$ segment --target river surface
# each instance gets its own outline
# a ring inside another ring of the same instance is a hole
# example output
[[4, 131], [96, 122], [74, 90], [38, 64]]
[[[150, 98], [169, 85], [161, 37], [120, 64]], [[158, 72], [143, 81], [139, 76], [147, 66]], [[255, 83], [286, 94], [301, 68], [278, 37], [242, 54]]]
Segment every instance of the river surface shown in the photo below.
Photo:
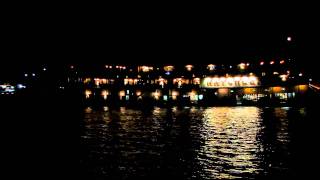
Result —
[[116, 110], [111, 110], [106, 107], [96, 110], [89, 107], [84, 109], [84, 115], [80, 122], [80, 164], [82, 177], [89, 179], [131, 179], [135, 178], [146, 179], [248, 179], [283, 177], [295, 177], [303, 168], [300, 161], [304, 159], [301, 155], [304, 144], [302, 138], [306, 136], [302, 124], [306, 123], [306, 108], [275, 107], [271, 108], [249, 107], [210, 107], [160, 108], [156, 107], [145, 111], [123, 107]]

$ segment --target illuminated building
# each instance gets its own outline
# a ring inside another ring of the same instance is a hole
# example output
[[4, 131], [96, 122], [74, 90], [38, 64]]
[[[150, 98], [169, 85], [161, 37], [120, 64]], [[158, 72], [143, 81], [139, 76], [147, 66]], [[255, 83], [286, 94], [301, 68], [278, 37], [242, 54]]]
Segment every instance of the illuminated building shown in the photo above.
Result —
[[[149, 98], [159, 103], [174, 103], [179, 104], [187, 102], [194, 104], [226, 101], [241, 104], [248, 102], [258, 102], [267, 98], [271, 99], [276, 98], [282, 102], [298, 96], [308, 91], [309, 77], [297, 70], [291, 67], [289, 61], [281, 60], [264, 60], [263, 61], [251, 62], [243, 62], [239, 64], [220, 64], [198, 65], [194, 64], [178, 65], [126, 65], [128, 66], [114, 64], [102, 66], [103, 73], [97, 73], [93, 76], [87, 71], [83, 70], [82, 76], [77, 78], [82, 79], [82, 84], [85, 90], [85, 98], [88, 99], [98, 95], [107, 102], [113, 99], [126, 103], [138, 101]], [[239, 67], [237, 68], [228, 68], [230, 67]]]

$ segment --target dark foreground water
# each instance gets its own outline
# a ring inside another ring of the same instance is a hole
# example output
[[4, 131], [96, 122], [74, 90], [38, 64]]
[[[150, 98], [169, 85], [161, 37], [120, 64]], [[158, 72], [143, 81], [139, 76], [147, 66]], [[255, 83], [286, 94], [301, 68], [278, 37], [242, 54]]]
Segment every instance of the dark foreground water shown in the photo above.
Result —
[[85, 108], [84, 117], [80, 123], [81, 127], [80, 136], [80, 164], [82, 177], [90, 179], [129, 179], [133, 178], [158, 179], [172, 178], [181, 179], [229, 179], [244, 178], [248, 179], [303, 176], [310, 174], [307, 167], [311, 156], [305, 152], [313, 152], [304, 150], [308, 148], [306, 126], [308, 122], [306, 108], [292, 108], [286, 107], [270, 108], [248, 107], [211, 107], [205, 108], [193, 107], [179, 109], [175, 107], [171, 108], [155, 108], [147, 111], [135, 110], [123, 107], [118, 110], [110, 110], [106, 107], [99, 110], [94, 110], [90, 108]]

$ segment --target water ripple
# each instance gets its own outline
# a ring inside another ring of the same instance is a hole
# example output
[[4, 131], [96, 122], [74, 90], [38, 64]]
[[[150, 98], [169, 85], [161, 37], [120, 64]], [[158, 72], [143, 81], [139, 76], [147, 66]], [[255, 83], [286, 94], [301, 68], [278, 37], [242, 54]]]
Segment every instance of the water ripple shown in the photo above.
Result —
[[[83, 119], [84, 125], [81, 130], [80, 139], [81, 150], [80, 161], [85, 168], [88, 176], [95, 178], [126, 179], [133, 177], [167, 178], [196, 179], [228, 179], [261, 177], [271, 172], [278, 171], [284, 172], [288, 170], [286, 159], [290, 156], [289, 145], [291, 136], [288, 128], [289, 124], [287, 112], [290, 108], [263, 109], [256, 107], [223, 107], [201, 108], [193, 107], [185, 109], [174, 108], [170, 109], [162, 108], [155, 108], [148, 113], [123, 107], [117, 111], [106, 108], [102, 111], [97, 111], [90, 108], [85, 109], [85, 115]], [[278, 157], [277, 161], [272, 157]], [[282, 157], [278, 158], [280, 153]]]

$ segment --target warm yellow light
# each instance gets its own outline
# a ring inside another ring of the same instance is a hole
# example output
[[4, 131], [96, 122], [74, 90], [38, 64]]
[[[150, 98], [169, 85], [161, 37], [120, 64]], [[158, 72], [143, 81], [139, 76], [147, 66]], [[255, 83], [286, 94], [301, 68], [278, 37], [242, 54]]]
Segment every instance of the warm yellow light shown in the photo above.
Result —
[[197, 96], [197, 92], [194, 90], [192, 90], [192, 91], [188, 93], [188, 97], [189, 96], [191, 101], [195, 101], [198, 100]]
[[238, 65], [241, 70], [244, 70], [246, 68], [246, 64], [244, 63], [242, 63]]
[[286, 81], [288, 76], [288, 75], [283, 74], [283, 75], [278, 76], [280, 77], [282, 81]]
[[137, 90], [136, 93], [137, 96], [141, 96], [141, 94], [142, 94], [140, 90]]
[[284, 64], [285, 62], [286, 61], [282, 60], [281, 59], [280, 64]]
[[206, 67], [211, 71], [215, 69], [215, 65], [214, 64], [210, 64]]
[[234, 76], [234, 81], [240, 81], [242, 79], [240, 77], [236, 76], [235, 78]]
[[172, 93], [172, 99], [175, 100], [177, 99], [177, 96], [179, 96], [179, 92], [177, 91], [172, 91], [171, 95]]
[[92, 80], [89, 78], [85, 78], [83, 82], [86, 84], [90, 82]]
[[219, 96], [225, 96], [229, 93], [229, 89], [227, 88], [219, 88], [218, 91]]
[[178, 96], [179, 94], [179, 92], [177, 91], [172, 91], [172, 96]]
[[176, 78], [172, 81], [177, 82], [182, 81], [182, 78]]
[[296, 92], [301, 93], [303, 93], [307, 91], [308, 87], [308, 85], [298, 85], [294, 87]]
[[103, 79], [98, 78], [94, 78], [95, 84], [95, 85], [99, 86], [101, 84], [107, 84], [107, 79], [103, 78]]
[[154, 67], [148, 66], [139, 66], [138, 69], [139, 71], [148, 72], [154, 69], [152, 68]]
[[101, 93], [102, 97], [105, 99], [107, 99], [107, 97], [109, 93], [107, 90], [103, 90]]
[[158, 82], [159, 80], [159, 85], [164, 86], [166, 82], [167, 81], [163, 78], [159, 78]]
[[138, 80], [138, 79], [125, 78], [124, 81], [124, 85], [128, 85], [126, 84], [132, 85], [137, 84]]
[[249, 78], [246, 76], [244, 76], [240, 79], [244, 82], [242, 83], [247, 83], [245, 84], [249, 83]]
[[177, 83], [178, 85], [179, 86], [180, 86], [185, 83], [186, 83], [185, 79], [181, 78], [175, 78], [174, 80], [173, 78], [173, 83]]
[[173, 71], [174, 67], [175, 66], [164, 66], [164, 70], [167, 71]]
[[249, 84], [253, 86], [257, 85], [258, 84], [258, 80], [257, 77], [253, 76], [250, 76], [249, 79]]
[[158, 90], [157, 90], [151, 94], [153, 95], [152, 96], [156, 99], [158, 100], [161, 95], [161, 92]]
[[124, 79], [124, 85], [127, 85], [129, 83], [129, 79], [125, 78], [127, 79]]
[[255, 76], [244, 76], [240, 77], [238, 76], [234, 77], [230, 77], [230, 76], [226, 78], [224, 77], [217, 78], [219, 77], [210, 77], [204, 78], [203, 82], [203, 86], [209, 88], [213, 88], [230, 87], [247, 87], [258, 86], [259, 82], [257, 77]]
[[187, 65], [185, 66], [188, 71], [191, 71], [193, 67], [193, 65]]
[[106, 90], [103, 90], [101, 93], [101, 95], [106, 96], [110, 93]]
[[256, 88], [244, 88], [244, 94], [255, 94], [256, 92]]
[[219, 78], [215, 77], [211, 80], [214, 82], [220, 82]]
[[95, 85], [97, 85], [97, 87], [100, 83], [100, 79], [99, 78], [95, 78], [94, 81], [95, 81]]
[[119, 91], [119, 96], [121, 97], [125, 96], [125, 91], [123, 90], [121, 91]]
[[282, 87], [276, 86], [278, 87], [271, 87], [272, 94], [273, 93], [278, 93], [282, 92]]
[[249, 81], [257, 81], [257, 77], [253, 76], [250, 76], [249, 79]]
[[233, 86], [234, 82], [235, 82], [234, 79], [235, 78], [228, 77], [226, 81], [227, 82], [229, 86]]
[[193, 82], [194, 80], [194, 84], [200, 84], [200, 78], [194, 78]]
[[274, 61], [270, 61], [270, 64], [273, 65], [274, 63]]
[[92, 92], [89, 90], [85, 90], [85, 94], [86, 98], [89, 98], [91, 96]]
[[163, 78], [159, 78], [160, 83], [161, 82], [164, 82], [166, 80]]
[[[231, 164], [239, 172], [243, 172], [253, 174], [256, 172], [256, 168], [251, 168], [257, 166], [255, 161], [257, 158], [253, 152], [247, 150], [250, 149], [259, 149], [262, 145], [261, 141], [257, 137], [261, 131], [260, 124], [261, 110], [257, 107], [229, 108], [231, 107], [211, 107], [213, 108], [208, 108], [203, 111], [203, 115], [206, 119], [206, 125], [202, 127], [207, 131], [211, 131], [214, 130], [214, 136], [208, 141], [201, 146], [201, 149], [212, 149], [212, 147], [217, 147], [219, 151], [231, 154], [238, 154], [235, 156], [223, 156], [223, 160]], [[229, 173], [218, 173], [215, 171], [210, 173], [217, 179], [237, 179], [237, 174], [232, 175]], [[220, 158], [219, 154], [214, 157], [216, 158]], [[228, 130], [230, 126], [234, 130]], [[251, 167], [249, 168], [242, 168], [244, 167]], [[235, 136], [238, 138], [233, 138]], [[219, 144], [219, 147], [216, 145]]]

